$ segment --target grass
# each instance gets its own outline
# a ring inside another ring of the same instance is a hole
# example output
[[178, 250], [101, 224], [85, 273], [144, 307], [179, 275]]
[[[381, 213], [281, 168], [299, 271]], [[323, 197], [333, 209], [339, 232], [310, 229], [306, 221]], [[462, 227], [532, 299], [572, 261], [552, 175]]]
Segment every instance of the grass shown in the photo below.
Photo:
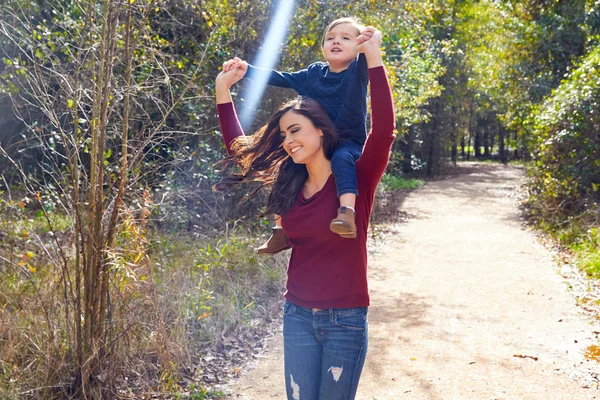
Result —
[[597, 227], [590, 227], [586, 224], [582, 223], [575, 218], [571, 218], [568, 222], [558, 225], [555, 221], [554, 223], [542, 220], [536, 221], [535, 225], [540, 230], [548, 234], [571, 252], [574, 264], [589, 277], [595, 279], [600, 279], [600, 229]]
[[[8, 200], [0, 198], [0, 229], [7, 238], [16, 238], [27, 237], [31, 233], [42, 235], [46, 234], [52, 230], [56, 233], [64, 232], [72, 228], [73, 222], [70, 216], [60, 213], [49, 211], [45, 215], [43, 210], [32, 211], [28, 209], [27, 201], [21, 200]], [[0, 196], [4, 193], [0, 191]]]
[[383, 186], [383, 190], [412, 190], [424, 185], [425, 181], [418, 179], [407, 179], [402, 176], [391, 175], [389, 174], [384, 174], [381, 180], [381, 185]]
[[207, 238], [193, 240], [183, 237], [161, 235], [159, 244], [154, 249], [153, 253], [162, 259], [163, 272], [162, 277], [180, 276], [176, 284], [181, 301], [177, 307], [179, 315], [185, 315], [200, 330], [195, 333], [203, 341], [213, 341], [230, 325], [243, 325], [257, 317], [269, 299], [279, 299], [285, 278], [285, 262], [279, 257], [257, 257], [254, 249], [260, 240], [252, 239], [249, 232], [238, 231], [226, 238]]
[[[191, 367], [204, 352], [232, 331], [238, 334], [254, 330], [281, 301], [286, 272], [286, 255], [258, 258], [254, 250], [267, 236], [238, 224], [238, 228], [208, 233], [181, 231], [173, 233], [150, 228], [146, 231], [120, 231], [116, 243], [111, 271], [111, 308], [117, 332], [124, 339], [115, 346], [115, 365], [127, 365], [133, 375], [140, 377], [140, 381], [128, 381], [142, 397], [145, 390], [172, 392], [171, 388], [181, 385], [178, 373], [178, 366]], [[0, 199], [0, 208], [0, 317], [0, 399], [19, 398], [17, 394], [39, 386], [50, 387], [71, 373], [70, 355], [73, 335], [65, 314], [61, 264], [52, 261], [51, 256], [56, 257], [46, 218], [42, 211], [29, 209], [25, 202]], [[51, 209], [47, 211], [55, 233], [67, 233], [60, 236], [60, 244], [64, 247], [70, 275], [74, 276], [71, 236], [73, 225], [69, 217]], [[198, 387], [190, 388], [190, 398], [205, 399], [219, 398], [221, 394]], [[63, 394], [47, 389], [39, 398], [62, 398]], [[169, 363], [174, 366], [165, 373], [161, 370]]]
[[221, 391], [208, 391], [205, 389], [196, 385], [192, 384], [190, 387], [190, 393], [188, 399], [191, 400], [198, 400], [219, 399], [225, 397], [225, 393]]
[[585, 234], [580, 236], [577, 241], [570, 246], [574, 253], [576, 258], [576, 262], [579, 268], [595, 279], [600, 279], [600, 233], [598, 228], [590, 228]]

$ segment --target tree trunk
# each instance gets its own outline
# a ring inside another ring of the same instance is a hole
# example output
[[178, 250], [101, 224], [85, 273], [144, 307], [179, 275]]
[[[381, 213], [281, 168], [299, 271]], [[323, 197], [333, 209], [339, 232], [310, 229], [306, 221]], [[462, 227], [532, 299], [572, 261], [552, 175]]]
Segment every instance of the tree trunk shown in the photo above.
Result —
[[487, 124], [486, 125], [483, 131], [484, 151], [483, 157], [487, 159], [491, 158], [491, 152], [490, 148], [491, 138], [492, 135], [491, 130]]
[[499, 153], [500, 159], [503, 164], [507, 164], [507, 160], [505, 148], [505, 131], [504, 127], [500, 124], [499, 131]]
[[406, 134], [403, 138], [404, 138], [404, 144], [402, 148], [403, 157], [402, 166], [403, 173], [407, 174], [413, 172], [412, 159], [414, 152], [414, 142], [416, 134], [414, 131], [415, 127], [414, 125], [408, 128]]

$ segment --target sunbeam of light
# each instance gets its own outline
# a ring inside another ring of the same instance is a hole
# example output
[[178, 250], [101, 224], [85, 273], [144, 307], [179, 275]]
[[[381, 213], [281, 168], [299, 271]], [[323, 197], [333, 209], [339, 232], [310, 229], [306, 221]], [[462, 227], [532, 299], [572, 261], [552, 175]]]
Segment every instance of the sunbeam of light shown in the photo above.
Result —
[[[286, 34], [294, 4], [294, 0], [280, 0], [279, 4], [271, 25], [263, 42], [262, 47], [252, 64], [258, 67], [262, 67], [268, 69], [272, 69], [275, 64], [280, 52], [281, 45]], [[268, 78], [268, 73], [257, 73], [253, 78], [252, 82], [246, 87], [244, 95], [241, 97], [245, 100], [243, 104], [240, 119], [242, 126], [246, 129], [250, 127], [253, 121], [256, 108], [263, 94], [267, 84]]]

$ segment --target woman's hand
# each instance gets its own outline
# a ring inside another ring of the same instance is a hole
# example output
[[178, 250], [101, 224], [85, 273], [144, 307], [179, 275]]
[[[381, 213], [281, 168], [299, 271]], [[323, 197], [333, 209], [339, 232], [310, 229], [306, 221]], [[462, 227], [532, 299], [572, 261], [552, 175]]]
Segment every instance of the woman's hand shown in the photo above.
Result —
[[237, 67], [225, 69], [225, 63], [224, 68], [219, 74], [216, 79], [216, 86], [222, 86], [227, 89], [228, 89], [234, 84], [243, 78], [245, 74], [244, 70], [238, 66]]
[[242, 68], [233, 68], [226, 71], [224, 70], [219, 73], [216, 79], [215, 90], [216, 88], [216, 98], [217, 104], [222, 104], [232, 102], [230, 91], [230, 87], [237, 82], [242, 79], [245, 74], [246, 73], [240, 69]]

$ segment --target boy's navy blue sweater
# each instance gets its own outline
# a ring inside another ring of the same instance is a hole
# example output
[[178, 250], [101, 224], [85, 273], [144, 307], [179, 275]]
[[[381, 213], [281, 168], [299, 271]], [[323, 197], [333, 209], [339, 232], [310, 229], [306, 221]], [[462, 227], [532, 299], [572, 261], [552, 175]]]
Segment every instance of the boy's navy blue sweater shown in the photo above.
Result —
[[368, 80], [368, 68], [364, 54], [360, 54], [357, 60], [353, 61], [347, 69], [339, 73], [331, 72], [327, 63], [320, 62], [313, 63], [306, 69], [290, 73], [271, 70], [256, 67], [249, 65], [245, 78], [251, 79], [261, 73], [269, 74], [268, 85], [294, 89], [299, 95], [311, 97], [324, 107], [338, 131], [341, 139], [348, 140], [364, 145], [366, 137], [366, 121], [367, 109], [366, 100]]

